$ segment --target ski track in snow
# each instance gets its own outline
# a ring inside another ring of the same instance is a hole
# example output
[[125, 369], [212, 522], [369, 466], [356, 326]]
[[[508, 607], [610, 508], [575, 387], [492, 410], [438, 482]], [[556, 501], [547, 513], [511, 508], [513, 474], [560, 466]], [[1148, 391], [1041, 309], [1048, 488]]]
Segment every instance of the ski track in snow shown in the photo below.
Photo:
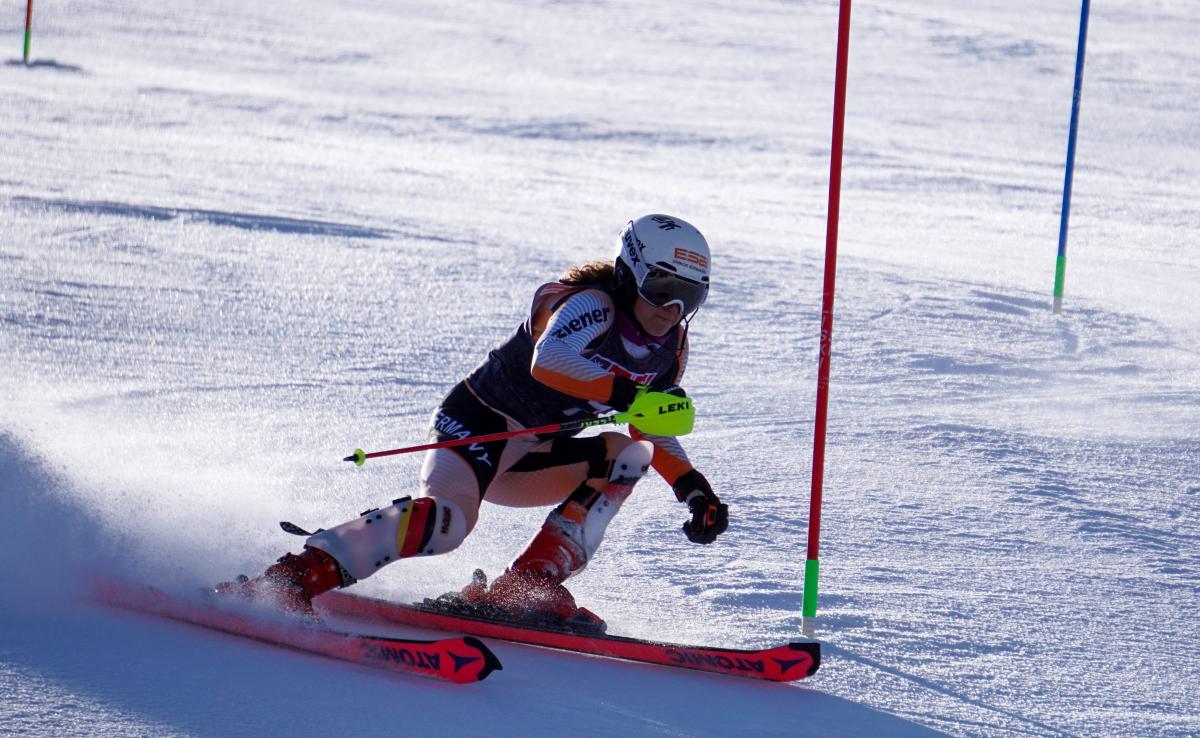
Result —
[[[700, 413], [687, 450], [731, 507], [732, 529], [713, 547], [689, 546], [678, 529], [684, 514], [653, 474], [614, 521], [600, 554], [571, 587], [620, 634], [740, 647], [783, 642], [799, 634], [820, 298], [836, 4], [387, 3], [295, 4], [287, 14], [225, 2], [142, 6], [74, 0], [35, 17], [34, 66], [5, 60], [0, 164], [0, 503], [0, 732], [22, 736], [263, 736], [305, 732], [552, 735], [1177, 736], [1200, 734], [1200, 628], [1200, 320], [1195, 308], [1200, 66], [1194, 13], [1182, 0], [1093, 7], [1063, 315], [1049, 309], [1079, 4], [855, 4], [822, 546], [821, 672], [801, 685], [766, 685], [495, 644], [505, 670], [470, 688], [403, 678], [88, 605], [82, 595], [95, 568], [184, 589], [257, 571], [299, 540], [277, 531], [277, 520], [327, 526], [412, 490], [421, 459], [400, 457], [353, 470], [337, 461], [354, 447], [418, 443], [437, 399], [520, 322], [534, 288], [572, 263], [607, 255], [620, 224], [645, 211], [674, 211], [700, 225], [715, 248], [714, 294], [693, 326], [688, 386]], [[485, 507], [481, 525], [458, 552], [400, 564], [359, 585], [364, 593], [407, 600], [461, 586], [476, 566], [499, 572], [534, 531], [545, 511]]]

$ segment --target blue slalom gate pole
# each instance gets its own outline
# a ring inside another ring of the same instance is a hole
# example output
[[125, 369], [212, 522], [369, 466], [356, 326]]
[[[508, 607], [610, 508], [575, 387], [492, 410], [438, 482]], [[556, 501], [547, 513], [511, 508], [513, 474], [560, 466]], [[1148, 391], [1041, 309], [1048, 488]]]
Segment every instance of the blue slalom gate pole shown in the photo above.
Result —
[[1071, 195], [1083, 77], [1087, 32], [1090, 7], [1090, 0], [1082, 0], [1080, 27], [1076, 62], [1072, 108], [1070, 123], [1060, 228], [1055, 278], [1053, 311], [1057, 314], [1061, 312], [1065, 275], [1066, 249]]

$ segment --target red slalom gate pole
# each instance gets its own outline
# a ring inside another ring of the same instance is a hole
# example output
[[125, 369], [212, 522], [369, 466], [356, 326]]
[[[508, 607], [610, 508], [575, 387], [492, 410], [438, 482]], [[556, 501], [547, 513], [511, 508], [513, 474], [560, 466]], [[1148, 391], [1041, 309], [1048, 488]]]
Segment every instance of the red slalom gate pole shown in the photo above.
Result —
[[27, 65], [29, 61], [31, 38], [31, 24], [32, 6], [33, 0], [27, 0], [27, 14], [25, 28], [23, 59], [23, 63]]
[[817, 401], [815, 419], [809, 522], [802, 615], [804, 633], [811, 637], [814, 633], [818, 596], [820, 515], [822, 498], [831, 355], [842, 162], [851, 6], [851, 0], [841, 0], [839, 18], [828, 210], [826, 247], [818, 373]]

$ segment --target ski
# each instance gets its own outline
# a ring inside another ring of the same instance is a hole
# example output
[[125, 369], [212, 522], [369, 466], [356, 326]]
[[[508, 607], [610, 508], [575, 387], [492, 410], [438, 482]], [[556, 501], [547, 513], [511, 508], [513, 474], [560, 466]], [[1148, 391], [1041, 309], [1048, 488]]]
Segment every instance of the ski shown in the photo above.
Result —
[[454, 610], [435, 600], [427, 600], [423, 603], [401, 604], [334, 591], [318, 597], [313, 605], [332, 614], [364, 619], [371, 619], [440, 631], [453, 632], [618, 659], [780, 682], [794, 681], [810, 676], [817, 671], [820, 663], [820, 643], [815, 641], [795, 642], [771, 648], [746, 650], [665, 643], [620, 636], [574, 631], [568, 627], [555, 627], [515, 623]]
[[391, 638], [343, 632], [325, 627], [319, 621], [269, 612], [257, 612], [236, 602], [224, 603], [198, 594], [196, 600], [173, 596], [152, 588], [105, 580], [94, 585], [94, 597], [104, 604], [165, 618], [290, 649], [402, 673], [434, 678], [460, 684], [481, 681], [493, 671], [502, 668], [498, 659], [483, 642], [469, 636], [428, 641]]

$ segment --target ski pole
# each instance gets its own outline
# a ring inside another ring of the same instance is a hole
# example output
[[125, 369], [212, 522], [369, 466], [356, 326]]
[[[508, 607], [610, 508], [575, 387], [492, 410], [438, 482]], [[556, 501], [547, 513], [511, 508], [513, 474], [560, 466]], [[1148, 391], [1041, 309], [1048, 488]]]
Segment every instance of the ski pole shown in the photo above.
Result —
[[605, 416], [498, 433], [467, 437], [389, 450], [366, 453], [360, 448], [342, 460], [362, 466], [367, 459], [400, 454], [501, 440], [523, 435], [582, 430], [589, 427], [611, 424], [629, 424], [650, 435], [669, 436], [685, 435], [693, 430], [695, 410], [691, 399], [661, 392], [642, 392], [637, 395], [629, 410]]

